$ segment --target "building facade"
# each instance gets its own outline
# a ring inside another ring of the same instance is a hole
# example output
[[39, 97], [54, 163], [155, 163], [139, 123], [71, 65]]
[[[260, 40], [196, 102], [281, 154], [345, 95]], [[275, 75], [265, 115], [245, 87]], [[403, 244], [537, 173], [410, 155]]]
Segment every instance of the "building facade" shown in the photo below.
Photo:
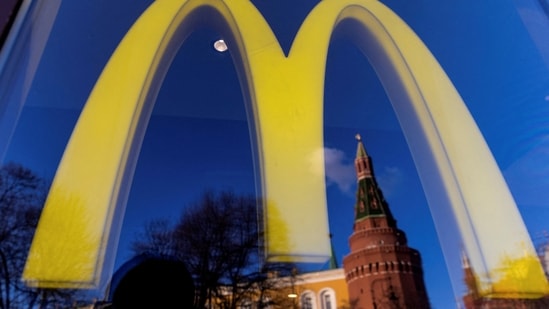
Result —
[[348, 292], [343, 269], [339, 268], [329, 270], [298, 275], [295, 281], [295, 308], [308, 309], [352, 309], [351, 304], [349, 301]]
[[356, 303], [355, 309], [404, 308], [430, 308], [427, 293], [424, 282], [421, 257], [418, 251], [408, 246], [405, 233], [397, 227], [397, 223], [378, 185], [375, 177], [371, 159], [367, 154], [359, 135], [357, 135], [358, 144], [355, 165], [358, 184], [356, 196], [354, 229], [349, 241], [351, 251], [343, 260], [345, 274], [350, 301]]

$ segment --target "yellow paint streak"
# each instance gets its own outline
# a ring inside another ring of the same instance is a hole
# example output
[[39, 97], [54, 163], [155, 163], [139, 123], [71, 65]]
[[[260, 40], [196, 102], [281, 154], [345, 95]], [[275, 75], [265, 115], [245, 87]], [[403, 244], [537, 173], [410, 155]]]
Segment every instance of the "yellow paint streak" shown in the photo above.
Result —
[[547, 289], [547, 280], [541, 267], [538, 256], [533, 255], [520, 258], [515, 258], [503, 257], [499, 268], [492, 271], [489, 277], [496, 278], [491, 286], [491, 289], [481, 291], [482, 294], [490, 297], [520, 299], [536, 299], [549, 294], [549, 289]]
[[[498, 269], [492, 269], [490, 274], [480, 274], [474, 273], [478, 293], [480, 297], [488, 299], [538, 299], [548, 295], [549, 290], [543, 290], [547, 285], [547, 280], [540, 263], [538, 256], [532, 255], [527, 255], [517, 258], [512, 258], [508, 256], [502, 256]], [[483, 284], [482, 278], [492, 278], [492, 285]]]

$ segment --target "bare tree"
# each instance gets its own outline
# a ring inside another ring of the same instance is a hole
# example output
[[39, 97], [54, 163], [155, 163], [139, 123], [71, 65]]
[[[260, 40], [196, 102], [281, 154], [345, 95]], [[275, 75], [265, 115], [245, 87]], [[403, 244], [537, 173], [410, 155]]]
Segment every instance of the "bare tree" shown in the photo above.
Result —
[[185, 209], [180, 219], [173, 227], [165, 220], [154, 221], [148, 224], [138, 240], [131, 245], [135, 254], [150, 253], [163, 254], [174, 256], [185, 263], [195, 282], [195, 308], [214, 308], [233, 309], [244, 303], [255, 302], [257, 307], [265, 299], [261, 296], [269, 286], [269, 276], [275, 269], [279, 272], [293, 268], [293, 265], [281, 264], [274, 266], [264, 263], [263, 256], [262, 226], [258, 221], [257, 199], [252, 196], [238, 196], [231, 192], [218, 193], [206, 192], [200, 200]]
[[8, 163], [0, 168], [0, 309], [25, 308], [31, 308], [38, 304], [41, 309], [69, 303], [74, 291], [51, 289], [38, 289], [26, 287], [21, 280], [21, 276], [40, 213], [46, 197], [47, 189], [45, 181], [27, 168], [15, 163]]
[[15, 163], [9, 163], [0, 168], [0, 308], [5, 309], [19, 307], [32, 296], [32, 291], [21, 284], [20, 279], [32, 237], [39, 217], [40, 209], [45, 197], [44, 182], [29, 170]]
[[142, 232], [138, 234], [136, 238], [140, 240], [132, 242], [132, 251], [138, 254], [147, 253], [151, 253], [162, 256], [175, 256], [175, 249], [176, 247], [174, 235], [174, 230], [169, 220], [165, 219], [156, 219], [146, 223]]

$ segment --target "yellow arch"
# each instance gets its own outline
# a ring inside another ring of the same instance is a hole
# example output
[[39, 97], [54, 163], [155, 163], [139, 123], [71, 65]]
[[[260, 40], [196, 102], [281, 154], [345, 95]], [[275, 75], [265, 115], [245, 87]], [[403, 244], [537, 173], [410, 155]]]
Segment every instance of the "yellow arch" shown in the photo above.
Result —
[[331, 33], [337, 24], [344, 27], [343, 34], [357, 45], [369, 59], [382, 83], [396, 113], [413, 155], [436, 223], [444, 228], [446, 218], [435, 214], [440, 213], [439, 207], [450, 206], [473, 268], [478, 276], [478, 283], [481, 293], [493, 297], [515, 297], [534, 298], [548, 293], [549, 289], [544, 273], [521, 216], [496, 163], [479, 130], [459, 94], [434, 57], [412, 30], [397, 15], [378, 1], [351, 1], [321, 1], [306, 19], [291, 49], [301, 51], [302, 61], [318, 61], [315, 65], [321, 67], [326, 60], [319, 57], [307, 57], [307, 51], [326, 51]]
[[[131, 158], [137, 153], [156, 94], [171, 60], [186, 36], [202, 22], [215, 26], [224, 35], [231, 49], [247, 100], [253, 113], [260, 156], [259, 164], [263, 192], [266, 197], [267, 238], [269, 255], [274, 259], [302, 258], [309, 261], [329, 256], [323, 160], [313, 160], [322, 149], [322, 105], [325, 62], [333, 29], [340, 24], [348, 28], [348, 34], [372, 61], [387, 91], [416, 159], [423, 183], [436, 179], [445, 194], [440, 194], [426, 186], [431, 208], [437, 200], [450, 203], [475, 270], [481, 274], [480, 283], [484, 291], [495, 296], [512, 293], [532, 297], [547, 292], [547, 284], [540, 265], [531, 259], [535, 254], [526, 230], [508, 189], [479, 131], [454, 87], [429, 51], [405, 23], [381, 3], [371, 0], [323, 0], [313, 9], [298, 32], [289, 55], [285, 57], [274, 35], [258, 11], [247, 0], [204, 0], [174, 1], [162, 0], [154, 3], [134, 25], [117, 49], [97, 83], [77, 124], [58, 170], [31, 249], [24, 276], [25, 280], [47, 286], [97, 285], [115, 210], [123, 209], [134, 163]], [[495, 275], [494, 271], [501, 268], [504, 256], [516, 260], [526, 257], [528, 267], [535, 269], [527, 275], [512, 275], [520, 285], [494, 284], [508, 277], [510, 273]], [[428, 149], [427, 159], [422, 159], [416, 152]], [[500, 224], [487, 224], [486, 219], [495, 216]], [[433, 171], [435, 175], [425, 175], [426, 170]]]

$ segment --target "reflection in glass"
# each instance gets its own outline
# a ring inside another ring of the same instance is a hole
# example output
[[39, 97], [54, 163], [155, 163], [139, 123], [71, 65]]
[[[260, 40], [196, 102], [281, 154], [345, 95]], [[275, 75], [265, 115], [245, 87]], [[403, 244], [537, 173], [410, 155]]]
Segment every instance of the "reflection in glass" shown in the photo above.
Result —
[[0, 167], [0, 308], [32, 308], [35, 304], [41, 308], [51, 308], [57, 306], [69, 306], [79, 294], [75, 290], [55, 289], [43, 289], [28, 287], [20, 280], [32, 239], [47, 192], [46, 181], [38, 176], [31, 170], [16, 163], [8, 163]]

